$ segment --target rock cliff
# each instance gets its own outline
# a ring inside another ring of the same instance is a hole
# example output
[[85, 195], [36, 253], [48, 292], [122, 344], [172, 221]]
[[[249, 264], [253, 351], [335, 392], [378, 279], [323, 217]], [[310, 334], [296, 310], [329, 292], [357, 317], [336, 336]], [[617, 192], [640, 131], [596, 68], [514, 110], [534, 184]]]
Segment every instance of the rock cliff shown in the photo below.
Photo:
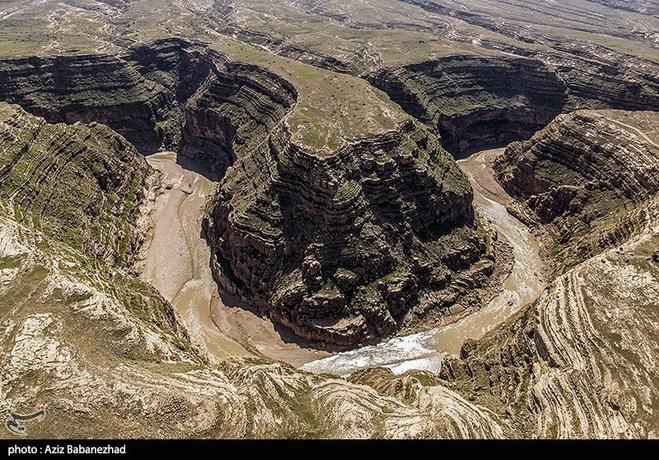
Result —
[[[96, 122], [105, 124], [122, 135], [144, 153], [162, 150], [184, 150], [194, 156], [202, 150], [206, 156], [205, 160], [223, 171], [230, 162], [229, 153], [221, 149], [231, 144], [232, 126], [217, 126], [232, 118], [232, 112], [252, 110], [259, 113], [260, 107], [250, 107], [249, 102], [267, 104], [268, 94], [258, 94], [261, 90], [268, 92], [269, 78], [284, 86], [286, 82], [259, 67], [230, 62], [225, 56], [195, 43], [177, 39], [165, 39], [136, 46], [117, 56], [87, 55], [15, 58], [0, 60], [0, 100], [17, 104], [32, 114], [43, 117], [50, 123]], [[282, 90], [282, 100], [271, 101], [273, 105], [291, 103], [291, 97], [287, 98], [286, 93], [295, 91], [289, 87]], [[205, 130], [216, 129], [225, 133], [212, 134], [219, 138], [213, 141]], [[225, 112], [224, 119], [212, 119], [212, 113]], [[208, 116], [209, 120], [199, 121], [200, 116]]]
[[12, 220], [0, 208], [0, 302], [4, 307], [0, 312], [0, 422], [8, 412], [29, 413], [37, 402], [46, 405], [46, 417], [37, 423], [26, 423], [28, 438], [106, 437], [135, 438], [324, 438], [501, 437], [505, 429], [489, 412], [472, 404], [432, 379], [410, 379], [415, 391], [413, 397], [401, 398], [346, 380], [300, 372], [288, 365], [256, 359], [230, 359], [214, 367], [205, 363], [191, 343], [174, 310], [149, 286], [67, 248], [57, 241]]
[[514, 140], [526, 139], [550, 122], [556, 115], [580, 108], [613, 108], [629, 110], [656, 110], [659, 106], [659, 65], [651, 61], [613, 54], [608, 50], [599, 50], [597, 55], [592, 52], [572, 48], [548, 53], [536, 52], [534, 59], [503, 56], [448, 56], [425, 62], [394, 68], [382, 69], [367, 76], [368, 80], [386, 92], [410, 114], [434, 127], [441, 136], [443, 145], [458, 157], [479, 150], [502, 146]]
[[213, 251], [214, 275], [222, 288], [238, 294], [276, 322], [288, 326], [298, 334], [322, 342], [351, 346], [394, 333], [406, 321], [413, 321], [430, 310], [447, 311], [466, 289], [481, 284], [493, 270], [493, 257], [472, 210], [470, 185], [431, 131], [401, 115], [402, 122], [351, 140], [333, 151], [316, 151], [293, 136], [287, 122], [298, 101], [298, 92], [289, 82], [262, 67], [230, 61], [224, 54], [184, 40], [168, 39], [134, 47], [116, 57], [90, 56], [9, 59], [0, 61], [0, 99], [12, 101], [51, 122], [93, 121], [109, 125], [143, 151], [174, 148], [221, 176], [226, 172], [216, 197], [211, 201], [204, 229]]
[[34, 221], [45, 233], [58, 235], [61, 240], [97, 258], [113, 264], [128, 265], [133, 261], [143, 239], [139, 221], [147, 214], [148, 199], [158, 179], [143, 158], [129, 142], [106, 126], [97, 124], [52, 125], [25, 112], [17, 106], [0, 103], [0, 196], [16, 208], [16, 217], [23, 221]]
[[369, 81], [386, 92], [412, 115], [436, 128], [446, 148], [458, 155], [470, 153], [477, 150], [505, 144], [515, 139], [523, 138], [543, 127], [561, 111], [567, 100], [567, 92], [562, 81], [539, 61], [522, 58], [499, 58], [468, 56], [454, 56], [393, 69], [384, 69], [368, 76]]
[[441, 376], [454, 383], [459, 392], [473, 402], [486, 406], [511, 422], [514, 431], [540, 437], [657, 437], [659, 395], [656, 364], [658, 315], [657, 309], [659, 266], [656, 251], [659, 233], [659, 151], [656, 112], [606, 111], [580, 111], [559, 117], [528, 141], [512, 143], [494, 166], [504, 187], [519, 201], [515, 211], [534, 221], [552, 253], [551, 260], [557, 277], [534, 304], [479, 341], [466, 342], [459, 357], [446, 361]]
[[270, 317], [306, 337], [338, 345], [353, 345], [395, 332], [410, 311], [421, 314], [428, 309], [449, 307], [462, 291], [457, 286], [459, 279], [472, 286], [483, 281], [493, 268], [493, 260], [483, 257], [487, 251], [473, 215], [470, 186], [432, 134], [414, 122], [408, 121], [397, 130], [361, 140], [326, 157], [321, 157], [291, 142], [289, 132], [282, 125], [262, 140], [252, 138], [248, 154], [240, 154], [223, 182], [211, 216], [204, 224], [215, 255], [214, 271], [221, 286], [239, 293], [269, 313]]
[[[37, 423], [26, 423], [28, 438], [95, 437], [202, 437], [206, 438], [287, 437], [501, 437], [506, 428], [488, 413], [425, 375], [408, 377], [409, 395], [389, 390], [397, 387], [394, 375], [384, 376], [392, 382], [377, 389], [341, 379], [298, 372], [288, 365], [256, 359], [232, 359], [211, 366], [192, 342], [174, 309], [152, 288], [118, 266], [110, 265], [113, 259], [88, 247], [88, 226], [99, 226], [105, 243], [114, 248], [110, 235], [120, 238], [126, 215], [115, 210], [132, 210], [139, 196], [132, 197], [129, 185], [142, 183], [148, 170], [144, 161], [122, 137], [101, 125], [53, 125], [8, 104], [0, 104], [0, 172], [0, 362], [0, 421], [4, 422], [10, 412], [27, 413], [38, 403], [44, 403], [47, 416]], [[95, 215], [88, 214], [88, 203], [100, 204]], [[74, 190], [68, 181], [74, 173], [79, 180]], [[364, 382], [385, 378], [363, 375]], [[62, 191], [56, 191], [54, 181], [61, 181]]]
[[659, 402], [656, 357], [657, 352], [656, 330], [659, 325], [657, 310], [659, 264], [652, 258], [657, 246], [658, 216], [656, 196], [647, 211], [648, 218], [629, 240], [581, 263], [557, 278], [534, 305], [482, 340], [465, 343], [460, 356], [445, 363], [441, 376], [455, 384], [459, 392], [471, 401], [489, 408], [511, 423], [517, 432], [530, 436], [554, 438], [656, 438], [659, 419], [655, 409]]
[[511, 195], [519, 200], [518, 212], [543, 225], [548, 234], [551, 250], [559, 253], [558, 260], [569, 264], [581, 260], [625, 239], [636, 229], [643, 217], [643, 204], [659, 192], [659, 146], [642, 130], [654, 126], [659, 120], [658, 112], [579, 111], [566, 115], [562, 115], [527, 141], [511, 143], [495, 164], [498, 180]]
[[36, 57], [8, 59], [0, 61], [0, 100], [18, 104], [30, 113], [43, 117], [51, 123], [65, 122], [72, 123], [77, 121], [102, 123], [111, 127], [143, 150], [157, 150], [162, 145], [170, 147], [177, 141], [164, 125], [167, 120], [178, 118], [174, 96], [162, 86], [147, 79], [121, 57], [94, 55], [90, 56], [78, 56]]

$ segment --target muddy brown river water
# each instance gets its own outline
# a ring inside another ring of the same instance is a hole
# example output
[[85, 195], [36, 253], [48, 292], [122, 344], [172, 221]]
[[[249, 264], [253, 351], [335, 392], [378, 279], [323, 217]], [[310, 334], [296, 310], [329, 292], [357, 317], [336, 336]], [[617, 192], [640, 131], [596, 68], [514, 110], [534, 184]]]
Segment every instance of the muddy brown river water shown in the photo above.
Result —
[[333, 355], [301, 345], [289, 334], [248, 309], [237, 307], [229, 300], [220, 296], [210, 270], [210, 250], [201, 235], [201, 222], [206, 201], [216, 185], [203, 175], [181, 167], [174, 152], [162, 152], [148, 157], [147, 161], [163, 175], [163, 191], [158, 197], [151, 217], [152, 227], [144, 261], [143, 279], [153, 284], [176, 308], [197, 344], [204, 349], [213, 362], [231, 356], [261, 356], [286, 362], [311, 372], [324, 372], [345, 375], [363, 368], [377, 366], [390, 367], [395, 373], [418, 368], [437, 372], [446, 353], [457, 354], [466, 339], [481, 337], [538, 297], [545, 287], [541, 277], [542, 266], [537, 243], [526, 227], [505, 210], [511, 199], [493, 179], [491, 164], [502, 149], [479, 152], [458, 163], [474, 187], [475, 205], [482, 215], [490, 220], [500, 236], [512, 244], [515, 260], [512, 271], [504, 283], [502, 291], [482, 309], [452, 324], [436, 328], [427, 332], [394, 338], [380, 344]]
[[542, 263], [537, 242], [526, 226], [507, 212], [506, 205], [510, 204], [511, 199], [495, 180], [491, 165], [495, 158], [502, 153], [503, 149], [481, 151], [457, 163], [469, 179], [474, 190], [474, 204], [483, 217], [489, 219], [501, 238], [511, 244], [515, 260], [511, 273], [504, 282], [500, 293], [480, 310], [456, 322], [421, 333], [395, 338], [377, 345], [364, 347], [305, 364], [302, 369], [312, 372], [346, 375], [360, 369], [376, 366], [389, 368], [398, 374], [413, 369], [418, 369], [438, 372], [445, 354], [458, 354], [465, 340], [480, 338], [537, 298], [545, 287], [541, 274]]
[[162, 173], [163, 191], [157, 198], [151, 217], [152, 228], [144, 261], [142, 279], [154, 285], [164, 297], [172, 303], [190, 331], [193, 340], [205, 350], [212, 362], [231, 356], [260, 356], [288, 362], [296, 366], [329, 355], [323, 352], [301, 346], [284, 332], [278, 331], [270, 321], [246, 309], [233, 306], [231, 302], [220, 297], [210, 269], [210, 249], [201, 234], [201, 225], [206, 201], [216, 185], [201, 174], [184, 168], [178, 163], [175, 152], [162, 152], [146, 157], [149, 164]]

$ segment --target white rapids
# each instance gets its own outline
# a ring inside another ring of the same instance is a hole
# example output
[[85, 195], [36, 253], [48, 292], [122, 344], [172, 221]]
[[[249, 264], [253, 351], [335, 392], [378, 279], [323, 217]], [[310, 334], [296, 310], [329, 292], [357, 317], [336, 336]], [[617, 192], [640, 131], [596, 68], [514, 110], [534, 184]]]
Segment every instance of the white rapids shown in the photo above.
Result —
[[385, 367], [398, 374], [415, 369], [439, 373], [444, 357], [448, 354], [458, 354], [465, 340], [480, 338], [524, 307], [535, 301], [545, 287], [541, 275], [542, 263], [537, 242], [524, 224], [507, 212], [506, 205], [511, 204], [511, 199], [494, 179], [491, 166], [493, 161], [504, 149], [498, 149], [480, 152], [458, 163], [471, 182], [474, 192], [474, 203], [483, 216], [489, 219], [499, 235], [512, 245], [515, 260], [511, 273], [503, 284], [501, 292], [480, 310], [454, 323], [438, 327], [429, 331], [391, 339], [376, 345], [363, 347], [304, 364], [301, 369], [309, 372], [347, 375], [359, 370], [371, 367]]

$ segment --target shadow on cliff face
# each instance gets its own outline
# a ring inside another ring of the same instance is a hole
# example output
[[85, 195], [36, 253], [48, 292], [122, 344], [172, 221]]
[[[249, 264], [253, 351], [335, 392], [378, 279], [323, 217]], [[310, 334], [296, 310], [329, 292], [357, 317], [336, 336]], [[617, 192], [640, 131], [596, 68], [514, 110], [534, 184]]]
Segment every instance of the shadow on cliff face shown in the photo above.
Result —
[[[290, 353], [294, 356], [287, 357], [284, 361], [290, 362], [295, 365], [296, 355], [302, 356], [301, 361], [306, 361], [314, 359], [311, 353], [321, 350], [332, 353], [345, 350], [345, 347], [341, 347], [325, 343], [321, 344], [298, 335], [291, 329], [277, 322], [270, 319], [268, 312], [258, 308], [237, 296], [218, 289], [219, 296], [223, 307], [227, 309], [237, 309], [248, 312], [255, 317], [261, 318], [272, 326], [272, 331], [276, 334], [275, 338], [285, 344], [294, 345], [301, 350]], [[244, 342], [248, 339], [251, 341], [255, 338], [253, 332], [248, 337], [244, 337], [237, 339]], [[255, 339], [271, 343], [272, 338], [262, 336]], [[247, 332], [251, 329], [245, 324], [245, 331]], [[254, 350], [260, 355], [265, 354], [258, 350]], [[308, 350], [308, 358], [303, 357], [307, 354], [304, 350]]]
[[510, 142], [529, 138], [560, 114], [582, 108], [613, 108], [629, 110], [659, 110], [659, 64], [611, 52], [607, 55], [581, 50], [564, 49], [560, 51], [537, 52], [535, 59], [505, 56], [488, 57], [480, 56], [448, 56], [402, 67], [382, 69], [366, 76], [367, 80], [384, 91], [409, 114], [432, 127], [441, 137], [443, 146], [457, 158], [465, 158], [476, 151], [504, 147]]
[[468, 182], [431, 132], [409, 120], [388, 132], [364, 138], [323, 158], [293, 143], [284, 121], [297, 100], [297, 91], [286, 80], [260, 67], [229, 61], [224, 55], [188, 41], [168, 38], [133, 48], [117, 56], [96, 55], [0, 60], [0, 99], [8, 99], [53, 122], [96, 122], [109, 125], [146, 153], [162, 149], [179, 152], [179, 163], [210, 178], [223, 178], [216, 195], [210, 200], [211, 215], [204, 220], [204, 235], [211, 249], [213, 275], [220, 288], [248, 300], [274, 322], [317, 342], [352, 346], [396, 332], [403, 317], [414, 308], [420, 317], [425, 310], [446, 308], [456, 299], [452, 294], [425, 303], [425, 291], [452, 291], [451, 282], [484, 255], [484, 245], [471, 243], [480, 238], [472, 221], [471, 194]]
[[213, 275], [218, 285], [267, 313], [270, 319], [311, 340], [350, 347], [394, 333], [400, 327], [401, 319], [411, 311], [420, 318], [429, 310], [445, 309], [492, 271], [490, 262], [478, 273], [469, 272], [487, 250], [474, 224], [469, 183], [432, 133], [419, 124], [408, 120], [391, 131], [361, 139], [323, 159], [293, 143], [284, 122], [297, 99], [297, 91], [286, 80], [260, 67], [229, 61], [224, 55], [197, 44], [171, 38], [131, 49], [118, 56], [73, 56], [0, 60], [0, 99], [9, 99], [54, 122], [96, 122], [109, 125], [145, 152], [156, 150], [177, 150], [181, 164], [210, 178], [223, 178], [217, 194], [211, 199], [212, 214], [204, 220], [204, 234], [211, 249]]
[[[213, 180], [221, 178], [235, 159], [233, 147], [240, 125], [241, 102], [269, 89], [261, 87], [263, 80], [280, 78], [262, 68], [230, 62], [224, 55], [197, 43], [175, 38], [158, 40], [132, 48], [116, 56], [102, 54], [0, 59], [0, 100], [20, 105], [25, 111], [44, 118], [50, 123], [101, 123], [107, 125], [130, 141], [144, 155], [165, 151], [177, 151], [181, 160], [188, 159], [187, 166]], [[297, 95], [292, 86], [281, 84], [285, 94], [273, 101], [268, 113], [276, 118], [279, 111], [289, 109]], [[248, 124], [257, 122], [244, 117]]]
[[[184, 150], [183, 154], [177, 156], [177, 163], [185, 169], [201, 175], [212, 182], [219, 182], [224, 176], [229, 166], [224, 162], [219, 162], [214, 166], [204, 162], [192, 155], [186, 155], [185, 150]], [[223, 159], [229, 157], [228, 153], [221, 157]]]

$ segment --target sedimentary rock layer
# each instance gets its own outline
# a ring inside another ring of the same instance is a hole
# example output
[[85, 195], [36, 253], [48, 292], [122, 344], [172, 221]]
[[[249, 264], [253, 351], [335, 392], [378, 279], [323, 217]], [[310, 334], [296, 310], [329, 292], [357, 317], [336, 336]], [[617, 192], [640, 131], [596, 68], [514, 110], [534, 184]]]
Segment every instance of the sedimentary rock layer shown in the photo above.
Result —
[[655, 0], [589, 0], [612, 8], [638, 12], [638, 13], [659, 16], [659, 3]]
[[38, 401], [46, 406], [47, 416], [37, 424], [28, 424], [28, 437], [307, 437], [438, 437], [501, 437], [505, 428], [486, 411], [470, 403], [423, 373], [405, 378], [413, 393], [395, 392], [395, 375], [378, 376], [378, 381], [391, 380], [390, 389], [376, 389], [342, 380], [298, 372], [286, 365], [254, 359], [234, 359], [211, 367], [193, 344], [173, 308], [153, 288], [113, 264], [115, 258], [107, 256], [134, 233], [134, 207], [150, 170], [131, 144], [104, 125], [52, 125], [12, 105], [0, 103], [0, 240], [0, 421], [4, 422], [10, 412], [25, 412]]
[[659, 217], [656, 199], [647, 209], [647, 219], [642, 227], [628, 242], [581, 263], [554, 281], [535, 304], [520, 316], [479, 342], [469, 342], [463, 347], [461, 358], [448, 361], [442, 371], [443, 377], [453, 381], [470, 400], [490, 408], [511, 422], [516, 432], [543, 437], [574, 438], [656, 437], [659, 420], [656, 408], [659, 403], [656, 330], [659, 325], [657, 302], [659, 295], [659, 265], [656, 253]]
[[497, 58], [462, 56], [455, 56], [394, 69], [385, 69], [368, 77], [371, 82], [385, 91], [411, 114], [437, 128], [445, 147], [456, 153], [465, 153], [492, 146], [503, 145], [516, 138], [523, 137], [545, 125], [560, 112], [566, 101], [567, 95], [562, 81], [540, 62], [521, 58]]
[[117, 57], [89, 56], [13, 59], [0, 61], [0, 99], [9, 99], [53, 122], [94, 121], [105, 123], [144, 150], [170, 148], [178, 150], [221, 175], [228, 171], [208, 209], [212, 217], [206, 220], [206, 233], [214, 254], [214, 272], [218, 283], [301, 335], [321, 341], [347, 346], [391, 334], [407, 319], [423, 315], [427, 310], [447, 308], [467, 289], [483, 282], [494, 266], [472, 213], [470, 185], [434, 135], [422, 126], [408, 119], [390, 131], [359, 139], [334, 152], [321, 154], [294, 143], [286, 121], [299, 96], [291, 83], [260, 67], [229, 61], [224, 55], [193, 43], [172, 39], [136, 46]]
[[16, 208], [17, 215], [23, 220], [33, 221], [48, 234], [58, 234], [60, 239], [98, 258], [114, 264], [129, 264], [139, 249], [142, 239], [139, 221], [144, 214], [147, 195], [154, 186], [157, 179], [143, 158], [129, 142], [106, 126], [97, 124], [52, 125], [25, 112], [17, 106], [0, 103], [0, 196]]
[[527, 141], [511, 143], [495, 165], [498, 179], [507, 191], [519, 201], [518, 211], [543, 225], [562, 256], [558, 259], [569, 264], [582, 260], [610, 245], [625, 240], [638, 226], [644, 215], [640, 211], [645, 202], [659, 192], [659, 146], [642, 130], [650, 129], [659, 122], [658, 112], [579, 111], [566, 115], [562, 115]]
[[[96, 55], [19, 58], [0, 60], [0, 99], [21, 105], [26, 111], [43, 117], [51, 123], [96, 122], [105, 124], [124, 136], [144, 153], [166, 149], [179, 150], [184, 148], [193, 155], [203, 151], [207, 162], [223, 171], [231, 160], [223, 148], [233, 143], [230, 119], [237, 123], [252, 119], [252, 123], [267, 125], [260, 117], [266, 118], [274, 113], [278, 104], [292, 104], [294, 90], [281, 79], [259, 67], [229, 62], [225, 56], [194, 43], [176, 39], [165, 39], [134, 47], [119, 56]], [[280, 97], [271, 85], [282, 85]], [[199, 118], [204, 116], [210, 117], [200, 123]], [[275, 100], [267, 101], [269, 95], [274, 95]], [[210, 134], [203, 129], [220, 131]], [[241, 118], [235, 114], [242, 111]]]
[[454, 382], [465, 397], [494, 411], [509, 421], [516, 432], [541, 437], [657, 437], [659, 386], [656, 370], [659, 284], [659, 182], [659, 151], [656, 112], [582, 111], [560, 116], [528, 141], [511, 144], [495, 166], [504, 187], [522, 203], [516, 210], [536, 223], [550, 248], [557, 247], [550, 259], [558, 277], [532, 306], [480, 341], [467, 341], [458, 358], [446, 361], [441, 376]]
[[239, 293], [269, 313], [272, 319], [290, 327], [299, 334], [313, 339], [341, 345], [353, 345], [394, 332], [411, 310], [421, 315], [426, 309], [447, 307], [458, 298], [457, 277], [472, 286], [484, 280], [493, 268], [492, 260], [482, 258], [487, 249], [477, 231], [471, 204], [471, 188], [455, 164], [430, 132], [411, 120], [397, 130], [362, 140], [323, 158], [290, 142], [290, 135], [283, 125], [276, 128], [269, 137], [252, 139], [248, 150], [240, 154], [224, 180], [211, 217], [204, 224], [215, 254], [214, 272], [221, 286]]
[[28, 437], [40, 438], [85, 437], [205, 438], [294, 437], [348, 438], [367, 437], [501, 437], [507, 430], [488, 410], [475, 406], [422, 372], [405, 378], [409, 391], [394, 391], [400, 387], [394, 375], [362, 376], [364, 383], [377, 379], [381, 384], [378, 390], [362, 384], [299, 372], [287, 365], [255, 359], [232, 359], [215, 366], [208, 365], [193, 346], [173, 309], [154, 289], [33, 229], [13, 221], [0, 199], [0, 359], [0, 422], [12, 411], [22, 413], [30, 411], [38, 401], [46, 406], [46, 417], [37, 423], [26, 423]]
[[502, 146], [511, 141], [525, 139], [544, 126], [558, 114], [580, 108], [615, 108], [629, 110], [657, 110], [659, 106], [659, 64], [627, 56], [612, 55], [611, 51], [599, 50], [602, 54], [596, 56], [591, 52], [575, 49], [548, 54], [537, 52], [534, 59], [502, 56], [450, 56], [397, 68], [383, 69], [367, 76], [368, 80], [385, 91], [409, 113], [436, 128], [442, 138], [443, 145], [453, 153], [460, 156], [482, 149]]
[[156, 83], [145, 79], [135, 68], [119, 57], [96, 55], [92, 56], [61, 56], [50, 58], [39, 58], [35, 57], [10, 59], [0, 62], [0, 99], [21, 105], [24, 109], [53, 123], [63, 122], [72, 123], [78, 121], [104, 123], [123, 135], [140, 147], [146, 149], [157, 149], [165, 140], [167, 133], [158, 126], [168, 119], [176, 118], [175, 101], [172, 94]]

